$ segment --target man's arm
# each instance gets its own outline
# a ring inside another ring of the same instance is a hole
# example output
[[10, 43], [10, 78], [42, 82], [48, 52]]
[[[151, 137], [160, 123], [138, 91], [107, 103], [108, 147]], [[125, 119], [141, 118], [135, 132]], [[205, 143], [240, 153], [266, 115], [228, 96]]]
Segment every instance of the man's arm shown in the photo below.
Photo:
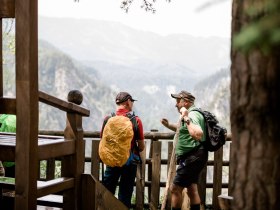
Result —
[[176, 124], [170, 123], [169, 122], [166, 118], [162, 118], [164, 119], [161, 119], [161, 123], [167, 128], [175, 132], [176, 132], [177, 126]]
[[136, 119], [137, 120], [138, 128], [139, 135], [139, 139], [135, 139], [137, 140], [138, 147], [140, 152], [142, 152], [145, 148], [144, 136], [143, 125], [141, 120], [138, 116]]
[[189, 132], [189, 133], [193, 139], [198, 140], [196, 141], [200, 141], [201, 140], [203, 136], [203, 132], [202, 128], [198, 125], [194, 124], [188, 116], [184, 116], [182, 119], [184, 120]]
[[193, 123], [191, 119], [189, 118], [188, 114], [189, 114], [188, 110], [184, 107], [183, 106], [180, 110], [181, 116], [181, 118], [185, 123], [192, 138], [198, 141], [200, 141], [201, 140], [203, 136], [203, 132], [202, 128], [198, 125]]

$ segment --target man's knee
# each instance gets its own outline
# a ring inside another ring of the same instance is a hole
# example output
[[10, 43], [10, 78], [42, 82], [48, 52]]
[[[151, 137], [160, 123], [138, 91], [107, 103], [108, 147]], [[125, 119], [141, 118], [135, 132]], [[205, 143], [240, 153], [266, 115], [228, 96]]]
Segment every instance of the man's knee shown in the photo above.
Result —
[[171, 193], [176, 194], [181, 194], [182, 193], [183, 187], [177, 186], [179, 185], [172, 184], [170, 189]]
[[187, 193], [190, 198], [192, 198], [196, 196], [199, 196], [197, 184], [192, 184], [191, 186], [187, 188]]

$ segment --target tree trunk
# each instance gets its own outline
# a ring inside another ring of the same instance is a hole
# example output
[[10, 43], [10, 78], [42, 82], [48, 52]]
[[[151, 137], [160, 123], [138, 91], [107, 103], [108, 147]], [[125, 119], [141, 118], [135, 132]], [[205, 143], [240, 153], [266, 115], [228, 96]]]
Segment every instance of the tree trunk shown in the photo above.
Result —
[[[265, 55], [259, 50], [254, 50], [247, 54], [244, 54], [232, 48], [231, 55], [232, 64], [231, 69], [231, 112], [232, 144], [232, 157], [231, 161], [232, 171], [231, 176], [232, 182], [231, 187], [234, 199], [232, 209], [239, 210], [274, 210], [280, 208], [280, 143], [279, 135], [280, 105], [280, 49], [279, 46], [273, 48], [269, 54]], [[251, 21], [247, 15], [246, 10], [254, 4], [267, 1], [269, 0], [242, 1], [234, 0], [232, 14], [232, 37]]]

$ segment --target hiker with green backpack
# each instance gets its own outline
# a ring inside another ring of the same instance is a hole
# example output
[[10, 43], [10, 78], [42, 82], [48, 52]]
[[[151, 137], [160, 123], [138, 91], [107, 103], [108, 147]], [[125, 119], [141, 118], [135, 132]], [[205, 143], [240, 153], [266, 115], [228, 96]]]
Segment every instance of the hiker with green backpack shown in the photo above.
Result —
[[[172, 98], [176, 99], [176, 107], [180, 115], [180, 125], [172, 124], [166, 119], [164, 118], [160, 121], [164, 126], [176, 132], [175, 151], [178, 167], [175, 176], [171, 185], [171, 202], [172, 210], [181, 210], [182, 206], [182, 192], [184, 188], [187, 188], [187, 193], [190, 199], [190, 210], [200, 210], [200, 205], [201, 201], [198, 192], [198, 188], [197, 184], [200, 173], [206, 164], [208, 159], [208, 151], [204, 147], [202, 143], [206, 140], [206, 127], [203, 115], [199, 111], [194, 111], [196, 108], [194, 104], [195, 98], [192, 94], [186, 91], [182, 91], [177, 94], [171, 94]], [[165, 209], [164, 205], [161, 209]]]
[[124, 203], [129, 209], [131, 206], [131, 199], [136, 176], [137, 164], [141, 164], [140, 152], [144, 150], [145, 146], [144, 139], [144, 135], [142, 122], [140, 118], [133, 113], [133, 105], [135, 100], [128, 92], [121, 92], [117, 94], [115, 101], [117, 106], [116, 112], [104, 118], [104, 120], [101, 132], [101, 140], [99, 146], [99, 154], [100, 158], [106, 167], [102, 183], [109, 190], [114, 194], [119, 181], [118, 199]]
[[[16, 115], [5, 114], [1, 114], [0, 117], [0, 132], [16, 133]], [[2, 174], [5, 175], [7, 177], [15, 177], [15, 163], [13, 162], [8, 162], [4, 161], [6, 162], [1, 163], [0, 164], [0, 169], [1, 171], [1, 167], [4, 167], [2, 169], [3, 172], [6, 172]], [[1, 159], [0, 161], [1, 162]], [[4, 165], [2, 166], [1, 165]]]

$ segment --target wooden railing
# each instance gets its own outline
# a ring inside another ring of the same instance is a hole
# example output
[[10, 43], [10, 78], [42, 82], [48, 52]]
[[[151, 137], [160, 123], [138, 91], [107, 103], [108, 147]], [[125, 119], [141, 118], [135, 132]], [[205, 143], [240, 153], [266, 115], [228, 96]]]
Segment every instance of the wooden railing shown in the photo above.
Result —
[[[132, 206], [136, 209], [159, 209], [161, 204], [163, 191], [166, 185], [166, 180], [169, 162], [173, 147], [173, 142], [174, 132], [164, 133], [154, 131], [144, 133], [146, 145], [146, 149], [141, 156], [144, 163], [141, 170], [139, 166], [136, 181], [135, 202]], [[209, 153], [209, 159], [207, 165], [201, 173], [199, 184], [199, 192], [203, 203], [209, 206], [213, 209], [219, 209], [218, 196], [223, 193], [228, 193], [230, 167], [230, 163], [229, 159], [230, 155], [230, 150], [231, 136], [228, 135], [226, 144], [219, 150], [213, 153]], [[85, 160], [85, 164], [90, 164], [90, 170], [85, 172], [91, 174], [101, 181], [104, 173], [104, 166], [100, 161], [98, 154], [98, 149], [100, 132], [96, 132], [84, 131], [84, 137], [87, 143], [91, 143], [91, 156], [86, 155]], [[47, 166], [47, 174], [46, 179], [51, 179], [54, 175], [54, 160], [49, 160]], [[45, 135], [59, 136], [63, 135], [63, 131], [49, 131], [43, 130], [39, 133]], [[168, 199], [167, 204], [167, 210], [170, 206], [170, 202]]]

